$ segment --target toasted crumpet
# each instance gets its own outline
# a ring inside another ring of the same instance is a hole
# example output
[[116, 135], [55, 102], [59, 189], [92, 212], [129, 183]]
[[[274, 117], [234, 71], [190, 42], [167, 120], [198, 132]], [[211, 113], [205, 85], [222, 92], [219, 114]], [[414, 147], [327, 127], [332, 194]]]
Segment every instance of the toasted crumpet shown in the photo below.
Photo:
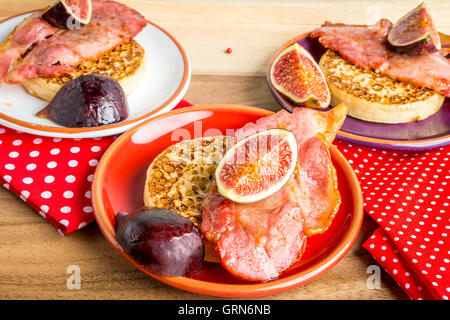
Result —
[[134, 39], [117, 47], [99, 58], [95, 60], [85, 62], [76, 67], [71, 73], [66, 73], [56, 77], [50, 78], [37, 78], [27, 80], [21, 83], [28, 91], [31, 94], [45, 100], [50, 101], [63, 85], [71, 80], [83, 75], [90, 74], [97, 74], [111, 77], [119, 82], [125, 93], [128, 96], [138, 87], [146, 71], [146, 59], [145, 50]]
[[[149, 207], [158, 207], [168, 209], [179, 214], [193, 222], [198, 227], [200, 227], [202, 214], [201, 209], [203, 200], [207, 193], [211, 182], [213, 180], [216, 168], [225, 153], [231, 146], [233, 141], [233, 137], [221, 136], [216, 136], [212, 137], [200, 138], [190, 140], [185, 140], [171, 146], [158, 155], [152, 162], [147, 171], [147, 176], [144, 189], [144, 204]], [[205, 260], [212, 262], [219, 262], [217, 255], [212, 245], [205, 241]]]
[[326, 78], [331, 94], [331, 105], [335, 106], [342, 103], [348, 107], [348, 115], [366, 121], [382, 123], [403, 123], [425, 119], [438, 111], [446, 98], [434, 92], [434, 91], [391, 79], [370, 69], [364, 69], [349, 62], [332, 50], [328, 50], [322, 57], [319, 64]]

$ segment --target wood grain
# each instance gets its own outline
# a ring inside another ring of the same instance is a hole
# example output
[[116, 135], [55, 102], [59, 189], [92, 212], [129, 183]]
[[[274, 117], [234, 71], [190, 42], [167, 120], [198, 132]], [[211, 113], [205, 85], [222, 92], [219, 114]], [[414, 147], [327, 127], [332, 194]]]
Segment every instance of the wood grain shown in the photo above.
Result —
[[[196, 105], [214, 103], [250, 105], [273, 110], [280, 109], [268, 90], [264, 74], [267, 61], [277, 48], [291, 38], [318, 26], [326, 20], [350, 23], [370, 23], [380, 16], [395, 20], [421, 1], [355, 1], [351, 0], [339, 1], [312, 0], [302, 1], [285, 0], [281, 1], [210, 1], [160, 1], [132, 0], [123, 2], [142, 12], [147, 18], [168, 30], [179, 40], [189, 54], [192, 64], [193, 77], [185, 99]], [[147, 277], [123, 260], [107, 243], [95, 223], [68, 236], [62, 236], [49, 224], [29, 207], [7, 190], [0, 189], [0, 299], [216, 299], [174, 289]], [[361, 234], [352, 249], [335, 267], [323, 276], [303, 286], [265, 299], [407, 299], [406, 295], [385, 272], [381, 272], [381, 289], [367, 289], [367, 267], [376, 263], [361, 245], [376, 228], [376, 224], [366, 215]], [[0, 0], [0, 18], [47, 6], [51, 1], [39, 0]], [[450, 2], [431, 0], [427, 2], [440, 32], [450, 33], [450, 21], [448, 17]], [[81, 270], [81, 290], [70, 290], [66, 287], [67, 269], [71, 265], [78, 265]], [[224, 52], [229, 46], [233, 51], [230, 55]]]
[[[263, 75], [267, 62], [275, 50], [288, 40], [321, 25], [326, 20], [357, 24], [375, 23], [381, 16], [395, 21], [422, 1], [398, 1], [346, 0], [340, 1], [318, 0], [296, 1], [292, 0], [272, 1], [268, 0], [258, 1], [217, 0], [191, 1], [171, 0], [167, 1], [127, 0], [122, 2], [136, 9], [152, 21], [162, 26], [179, 40], [190, 56], [193, 74], [212, 75]], [[0, 18], [30, 10], [42, 8], [52, 2], [48, 0], [14, 0], [14, 7], [9, 0], [0, 0]], [[447, 15], [450, 10], [450, 1], [429, 0], [427, 3], [433, 15], [433, 19], [441, 32], [450, 34], [450, 20]], [[229, 47], [233, 49], [233, 54], [226, 54], [225, 50]]]
[[[0, 191], [0, 299], [218, 299], [182, 291], [162, 284], [145, 275], [123, 260], [109, 245], [103, 237], [96, 224], [92, 224], [81, 230], [67, 236], [62, 236], [40, 216], [11, 193], [4, 189]], [[367, 215], [360, 236], [351, 250], [336, 266], [322, 277], [303, 286], [286, 292], [266, 297], [261, 299], [403, 299], [407, 297], [386, 273], [381, 272], [381, 289], [367, 290], [367, 267], [376, 263], [360, 244], [374, 231], [376, 224]], [[78, 265], [81, 271], [81, 290], [70, 290], [66, 287], [67, 269], [69, 265]]]

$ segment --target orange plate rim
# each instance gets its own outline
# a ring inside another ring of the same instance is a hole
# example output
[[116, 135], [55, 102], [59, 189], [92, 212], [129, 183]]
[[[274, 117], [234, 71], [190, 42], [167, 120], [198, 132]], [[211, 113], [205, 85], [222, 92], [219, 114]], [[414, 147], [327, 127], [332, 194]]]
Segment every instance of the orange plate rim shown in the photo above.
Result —
[[103, 234], [109, 243], [122, 257], [141, 271], [155, 279], [173, 287], [194, 293], [222, 297], [248, 298], [265, 296], [282, 292], [307, 283], [319, 277], [329, 270], [343, 258], [355, 242], [361, 228], [363, 217], [363, 203], [361, 190], [356, 175], [345, 158], [333, 144], [330, 149], [331, 156], [343, 170], [348, 181], [353, 197], [353, 218], [347, 231], [342, 240], [327, 257], [297, 273], [283, 278], [267, 282], [243, 284], [224, 284], [183, 277], [170, 277], [157, 275], [142, 267], [121, 249], [115, 238], [115, 233], [107, 218], [107, 214], [102, 202], [102, 182], [107, 175], [108, 163], [113, 160], [113, 155], [126, 146], [127, 142], [131, 136], [141, 128], [149, 123], [172, 115], [196, 111], [225, 110], [240, 110], [263, 116], [269, 115], [274, 112], [254, 107], [235, 105], [220, 105], [214, 104], [189, 107], [172, 111], [145, 121], [122, 135], [108, 148], [102, 157], [96, 170], [92, 186], [92, 200], [95, 219]]

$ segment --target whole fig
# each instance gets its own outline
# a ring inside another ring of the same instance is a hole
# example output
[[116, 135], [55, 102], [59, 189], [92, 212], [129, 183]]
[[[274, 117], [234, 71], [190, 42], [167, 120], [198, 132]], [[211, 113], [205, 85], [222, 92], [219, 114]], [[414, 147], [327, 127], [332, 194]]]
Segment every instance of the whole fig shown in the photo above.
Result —
[[50, 103], [42, 110], [37, 114], [39, 117], [46, 118], [66, 127], [92, 127], [110, 124], [122, 121], [128, 117], [128, 104], [126, 96], [118, 81], [106, 76], [94, 74], [89, 74], [75, 78], [64, 85], [57, 93]]
[[119, 212], [116, 216], [116, 236], [119, 243], [123, 250], [129, 254], [139, 263], [153, 272], [160, 275], [167, 276], [192, 276], [198, 274], [201, 270], [203, 264], [204, 254], [204, 247], [201, 235], [199, 231], [191, 221], [169, 210], [158, 208], [151, 208], [145, 207], [133, 214], [129, 214], [125, 212]]

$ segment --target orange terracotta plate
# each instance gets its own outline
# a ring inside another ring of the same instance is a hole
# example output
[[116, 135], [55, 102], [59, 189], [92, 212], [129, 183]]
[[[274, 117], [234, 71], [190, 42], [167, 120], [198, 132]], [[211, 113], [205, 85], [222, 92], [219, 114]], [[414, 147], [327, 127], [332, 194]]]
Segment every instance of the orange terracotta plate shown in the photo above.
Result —
[[193, 278], [158, 276], [137, 263], [131, 257], [121, 250], [115, 236], [115, 214], [122, 210], [130, 212], [143, 206], [143, 192], [147, 168], [155, 157], [166, 148], [182, 139], [189, 139], [205, 136], [226, 134], [226, 130], [239, 128], [273, 112], [251, 107], [228, 105], [210, 105], [180, 109], [151, 119], [130, 130], [117, 139], [105, 153], [98, 166], [92, 186], [92, 198], [96, 220], [106, 239], [121, 256], [144, 273], [168, 285], [191, 292], [222, 297], [256, 297], [278, 293], [304, 284], [322, 275], [333, 267], [349, 250], [358, 236], [363, 218], [363, 211], [361, 191], [355, 175], [345, 158], [335, 147], [331, 147], [331, 156], [337, 171], [339, 188], [342, 198], [342, 204], [329, 230], [323, 234], [309, 237], [303, 259], [282, 274], [278, 279], [261, 283], [249, 283], [235, 279], [219, 264], [205, 263], [201, 273]]

